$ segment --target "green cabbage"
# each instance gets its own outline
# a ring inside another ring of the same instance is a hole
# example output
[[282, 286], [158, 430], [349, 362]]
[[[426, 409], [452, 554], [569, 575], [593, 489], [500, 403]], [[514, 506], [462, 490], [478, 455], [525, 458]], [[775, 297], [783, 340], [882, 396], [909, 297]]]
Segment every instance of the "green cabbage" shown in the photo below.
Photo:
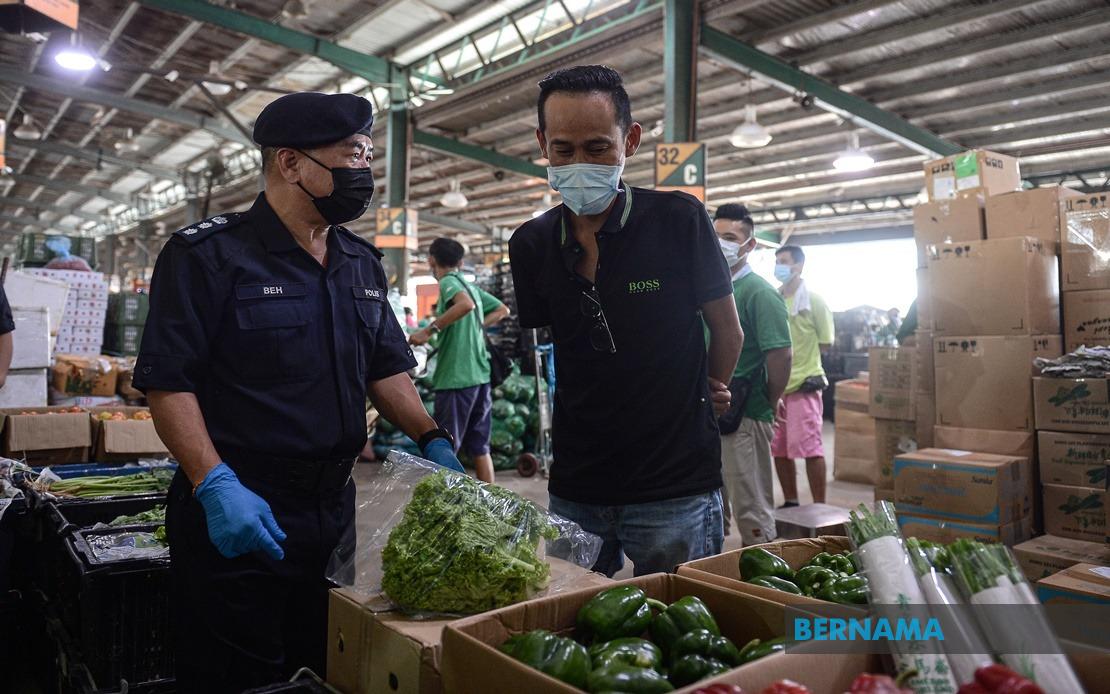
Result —
[[482, 484], [467, 476], [438, 471], [418, 482], [400, 523], [392, 530], [382, 554], [384, 591], [397, 606], [410, 611], [458, 614], [479, 613], [525, 600], [546, 587], [551, 568], [537, 553], [542, 538], [553, 539], [558, 535], [541, 508], [501, 487]]

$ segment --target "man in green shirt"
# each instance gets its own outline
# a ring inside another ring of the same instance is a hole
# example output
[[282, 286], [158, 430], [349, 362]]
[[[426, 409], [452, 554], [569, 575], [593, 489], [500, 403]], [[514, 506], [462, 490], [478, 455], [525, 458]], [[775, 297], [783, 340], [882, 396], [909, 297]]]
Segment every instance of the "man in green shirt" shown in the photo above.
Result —
[[826, 471], [822, 439], [823, 410], [822, 391], [827, 385], [820, 357], [832, 344], [834, 333], [832, 313], [823, 299], [808, 289], [801, 276], [806, 256], [800, 247], [789, 245], [776, 250], [775, 278], [782, 283], [780, 291], [786, 300], [793, 346], [793, 360], [791, 373], [776, 423], [772, 450], [777, 474], [784, 493], [785, 506], [798, 506], [795, 458], [805, 458], [807, 475], [814, 502], [825, 503]]
[[729, 433], [721, 432], [722, 471], [730, 505], [744, 546], [773, 540], [776, 536], [773, 514], [773, 461], [771, 449], [775, 412], [791, 372], [792, 349], [788, 315], [783, 298], [768, 282], [753, 272], [747, 260], [756, 244], [753, 221], [743, 205], [727, 204], [717, 208], [713, 225], [732, 275], [733, 293], [742, 330], [745, 336], [743, 347], [730, 385], [735, 388], [746, 381], [750, 386], [738, 428]]
[[429, 247], [429, 265], [433, 275], [439, 281], [439, 296], [434, 321], [410, 336], [409, 342], [414, 345], [426, 344], [434, 334], [438, 334], [436, 367], [433, 376], [433, 386], [436, 392], [434, 416], [439, 425], [452, 434], [456, 451], [462, 450], [469, 455], [474, 464], [477, 477], [484, 482], [493, 482], [494, 473], [490, 451], [491, 410], [490, 363], [485, 343], [484, 328], [494, 325], [509, 315], [508, 309], [495, 297], [466, 281], [459, 270], [465, 253], [463, 246], [452, 239], [438, 238]]

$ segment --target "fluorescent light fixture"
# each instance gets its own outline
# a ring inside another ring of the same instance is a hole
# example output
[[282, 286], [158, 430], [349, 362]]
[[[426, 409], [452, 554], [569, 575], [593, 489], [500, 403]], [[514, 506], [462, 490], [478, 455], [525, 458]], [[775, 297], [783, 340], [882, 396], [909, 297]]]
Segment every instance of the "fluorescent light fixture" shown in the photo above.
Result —
[[858, 134], [852, 132], [849, 147], [840, 154], [833, 163], [834, 168], [839, 171], [850, 172], [856, 172], [868, 170], [874, 165], [874, 159], [869, 155], [860, 149], [859, 144]]
[[730, 142], [736, 148], [756, 148], [766, 146], [772, 139], [772, 135], [765, 127], [757, 122], [755, 104], [748, 104], [745, 109], [745, 120], [731, 133]]
[[226, 95], [232, 91], [232, 85], [221, 82], [202, 81], [203, 86], [214, 96], [222, 96]]
[[439, 201], [442, 206], [452, 209], [461, 209], [466, 207], [469, 203], [468, 199], [461, 191], [458, 179], [452, 179], [450, 183], [450, 190], [443, 195]]
[[55, 62], [60, 66], [69, 70], [86, 72], [91, 70], [97, 66], [98, 62], [97, 58], [87, 51], [77, 46], [73, 46], [60, 50], [55, 56]]
[[12, 131], [13, 136], [19, 139], [26, 140], [39, 140], [42, 136], [41, 130], [37, 127], [29, 114], [24, 113], [22, 123]]

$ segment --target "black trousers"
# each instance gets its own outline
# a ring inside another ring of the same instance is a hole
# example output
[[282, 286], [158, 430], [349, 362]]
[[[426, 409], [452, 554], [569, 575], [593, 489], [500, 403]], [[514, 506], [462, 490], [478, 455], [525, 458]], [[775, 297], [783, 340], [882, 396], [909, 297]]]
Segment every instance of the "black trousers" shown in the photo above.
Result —
[[324, 577], [331, 555], [342, 539], [344, 548], [354, 548], [354, 481], [330, 491], [280, 488], [271, 481], [252, 479], [237, 469], [241, 483], [268, 502], [279, 525], [286, 534], [284, 559], [276, 562], [260, 551], [226, 560], [209, 540], [204, 509], [192, 495], [191, 484], [179, 470], [170, 488], [167, 509], [167, 534], [170, 542], [173, 616], [176, 645], [176, 676], [180, 693], [235, 692], [288, 679], [297, 669], [308, 666], [323, 677], [326, 663], [328, 590], [334, 586]]

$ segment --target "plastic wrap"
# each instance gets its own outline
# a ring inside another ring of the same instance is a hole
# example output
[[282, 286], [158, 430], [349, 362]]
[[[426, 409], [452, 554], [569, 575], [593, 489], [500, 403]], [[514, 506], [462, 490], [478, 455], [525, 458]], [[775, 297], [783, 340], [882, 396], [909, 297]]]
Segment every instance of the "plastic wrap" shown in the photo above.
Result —
[[971, 605], [980, 606], [1026, 605], [1030, 607], [1021, 610], [978, 608], [975, 613], [994, 651], [1006, 665], [1026, 678], [1034, 681], [1053, 694], [1082, 694], [1084, 690], [1059, 645], [1042, 607], [1006, 546], [981, 543], [961, 538], [949, 547], [954, 575], [962, 593]]
[[[881, 501], [876, 503], [874, 513], [861, 504], [858, 511], [851, 511], [847, 531], [863, 575], [868, 579], [868, 600], [875, 613], [892, 621], [899, 619], [921, 619], [924, 610], [911, 606], [928, 604], [911, 562], [898, 527], [893, 504]], [[955, 694], [957, 687], [946, 654], [924, 652], [918, 643], [891, 639], [890, 648], [899, 672], [914, 669], [918, 674], [908, 682], [915, 694]]]
[[[601, 538], [509, 491], [445, 469], [414, 456], [393, 451], [356, 503], [356, 527], [369, 530], [342, 539], [332, 556], [327, 572], [329, 579], [368, 594], [382, 592], [393, 604], [405, 611], [432, 614], [472, 614], [512, 604], [544, 592], [557, 592], [590, 570], [597, 558], [602, 544]], [[553, 578], [549, 557], [561, 559], [575, 566]]]
[[45, 242], [45, 246], [55, 255], [46, 264], [45, 269], [71, 270], [91, 272], [92, 268], [85, 259], [70, 253], [71, 247], [71, 242], [69, 238], [64, 236], [50, 236]]
[[946, 608], [946, 621], [945, 640], [946, 654], [957, 683], [964, 684], [974, 681], [975, 670], [993, 662], [987, 642], [969, 611], [958, 609], [965, 604], [952, 577], [943, 567], [949, 561], [944, 547], [912, 538], [906, 541], [907, 551], [922, 591], [928, 604]]
[[169, 557], [169, 546], [159, 538], [155, 531], [123, 529], [115, 533], [111, 527], [103, 524], [96, 524], [84, 538], [91, 552], [90, 563], [99, 564], [139, 559], [163, 559]]

